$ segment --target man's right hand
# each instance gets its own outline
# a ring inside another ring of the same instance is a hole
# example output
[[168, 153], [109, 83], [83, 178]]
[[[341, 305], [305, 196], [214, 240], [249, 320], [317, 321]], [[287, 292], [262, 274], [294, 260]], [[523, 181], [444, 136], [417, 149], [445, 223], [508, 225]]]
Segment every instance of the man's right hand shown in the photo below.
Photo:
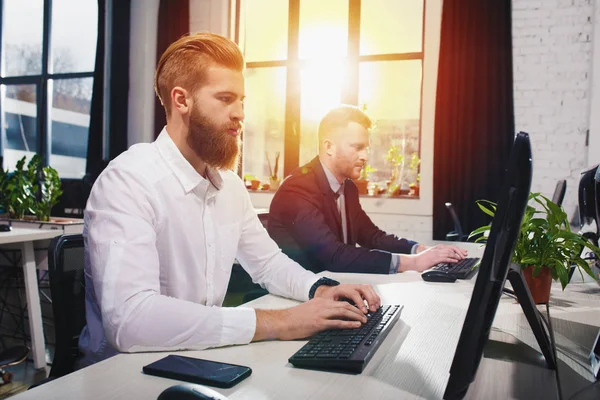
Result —
[[400, 255], [400, 264], [398, 272], [413, 270], [420, 272], [424, 271], [439, 263], [455, 263], [460, 261], [467, 256], [467, 251], [456, 246], [452, 245], [440, 244], [429, 248], [417, 254], [411, 255]]
[[256, 310], [257, 325], [253, 341], [269, 339], [292, 340], [306, 338], [326, 329], [345, 329], [358, 328], [367, 321], [365, 314], [356, 307], [345, 301], [337, 301], [321, 298], [315, 298], [307, 302], [285, 310]]

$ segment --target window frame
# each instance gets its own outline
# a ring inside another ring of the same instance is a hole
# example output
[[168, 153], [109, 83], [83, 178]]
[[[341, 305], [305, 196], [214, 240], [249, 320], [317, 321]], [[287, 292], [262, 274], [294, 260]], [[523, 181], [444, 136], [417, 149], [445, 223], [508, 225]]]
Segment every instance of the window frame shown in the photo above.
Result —
[[[288, 52], [286, 60], [268, 61], [255, 61], [246, 63], [246, 68], [286, 67], [286, 95], [284, 143], [284, 156], [283, 171], [284, 177], [289, 175], [295, 168], [299, 167], [300, 151], [301, 119], [301, 85], [300, 74], [303, 67], [315, 60], [309, 59], [302, 61], [299, 57], [300, 0], [289, 0], [288, 7]], [[423, 4], [421, 38], [421, 52], [394, 53], [367, 55], [360, 55], [360, 25], [362, 0], [348, 0], [348, 54], [346, 58], [348, 65], [348, 78], [349, 84], [341, 99], [342, 103], [358, 105], [359, 89], [359, 71], [361, 62], [420, 60], [422, 72], [420, 86], [419, 119], [419, 138], [418, 153], [421, 157], [422, 135], [423, 92], [425, 57], [425, 32], [427, 0], [421, 0]], [[251, 0], [236, 0], [235, 5], [235, 15], [234, 38], [236, 43], [240, 44], [241, 2]], [[244, 172], [241, 167], [244, 163], [240, 161], [238, 172], [241, 177]]]
[[[0, 87], [5, 90], [6, 85], [12, 85], [27, 84], [36, 86], [36, 116], [37, 140], [35, 152], [40, 155], [44, 166], [49, 165], [52, 150], [51, 145], [52, 132], [51, 115], [52, 92], [53, 86], [49, 81], [64, 79], [94, 78], [94, 71], [65, 73], [49, 73], [49, 64], [51, 40], [52, 0], [43, 0], [42, 52], [41, 73], [36, 75], [27, 75], [4, 77], [4, 71], [0, 71]], [[4, 157], [7, 141], [5, 124], [4, 101], [5, 95], [0, 95], [0, 157]], [[0, 64], [4, 56], [2, 52], [3, 30], [0, 28]], [[0, 22], [4, 17], [4, 0], [0, 0]]]

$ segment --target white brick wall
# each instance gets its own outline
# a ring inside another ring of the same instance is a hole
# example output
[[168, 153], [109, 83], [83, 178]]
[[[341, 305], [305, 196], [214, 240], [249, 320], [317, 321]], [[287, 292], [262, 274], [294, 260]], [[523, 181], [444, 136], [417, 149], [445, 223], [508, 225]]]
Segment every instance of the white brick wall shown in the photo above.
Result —
[[587, 165], [586, 135], [589, 128], [590, 112], [593, 22], [594, 18], [594, 0], [513, 0], [514, 99], [517, 131], [522, 130], [531, 134], [534, 166], [532, 191], [539, 191], [551, 198], [557, 180], [567, 179], [567, 191], [563, 205], [571, 218], [577, 202], [577, 191], [580, 173]]

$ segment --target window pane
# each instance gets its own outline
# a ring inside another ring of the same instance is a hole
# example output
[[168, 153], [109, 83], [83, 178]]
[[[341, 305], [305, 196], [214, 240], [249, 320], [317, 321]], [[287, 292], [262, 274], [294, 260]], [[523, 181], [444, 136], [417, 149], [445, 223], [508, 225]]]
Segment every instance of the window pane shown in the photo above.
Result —
[[10, 85], [8, 86], [2, 86], [3, 105], [2, 109], [3, 113], [3, 128], [2, 130], [4, 149], [3, 169], [13, 170], [18, 160], [24, 156], [31, 157], [37, 152], [37, 132], [36, 85]]
[[51, 156], [49, 164], [58, 171], [60, 178], [81, 178], [85, 173], [87, 148], [90, 119], [90, 111], [92, 92], [93, 78], [56, 80], [52, 82], [53, 86], [52, 107], [50, 111], [51, 127]]
[[[246, 62], [259, 61], [268, 61], [283, 60], [287, 59], [288, 27], [288, 1], [258, 0], [244, 0], [241, 4], [240, 33], [240, 46], [244, 52]], [[268, 13], [264, 11], [268, 9]]]
[[314, 62], [301, 68], [301, 101], [300, 154], [299, 158], [301, 166], [316, 156], [318, 149], [318, 140], [317, 133], [318, 125], [323, 116], [331, 109], [340, 104], [343, 91], [347, 82], [347, 71], [343, 60], [336, 61]]
[[274, 166], [276, 154], [280, 153], [277, 176], [283, 178], [284, 139], [285, 127], [285, 105], [286, 67], [274, 67], [272, 68], [263, 68], [247, 69], [246, 74], [246, 91], [244, 140], [243, 173], [256, 176], [263, 183], [269, 182], [270, 171], [268, 165], [267, 156], [274, 170]]
[[2, 27], [2, 76], [36, 75], [41, 73], [42, 34], [43, 18], [43, 0], [4, 0]]
[[422, 42], [423, 0], [370, 0], [361, 2], [361, 22], [360, 55], [367, 55], [393, 53], [422, 52]]
[[300, 9], [299, 56], [301, 59], [314, 58], [344, 57], [347, 55], [348, 37], [348, 0], [300, 0]]
[[393, 145], [400, 155], [404, 157], [404, 162], [398, 165], [396, 171], [398, 179], [395, 183], [399, 184], [405, 189], [417, 179], [418, 168], [410, 168], [411, 155], [419, 150], [421, 85], [422, 73], [422, 63], [419, 59], [414, 61], [401, 61], [367, 62], [361, 63], [359, 70], [359, 105], [366, 105], [369, 116], [374, 120], [375, 126], [371, 134], [371, 144], [368, 163], [378, 171], [371, 173], [370, 180], [381, 183], [381, 187], [385, 187], [385, 181], [390, 180], [394, 169], [386, 159]]
[[[98, 9], [96, 0], [52, 0], [51, 42], [51, 73], [85, 72], [94, 70], [96, 50]], [[74, 32], [77, 37], [74, 41]]]

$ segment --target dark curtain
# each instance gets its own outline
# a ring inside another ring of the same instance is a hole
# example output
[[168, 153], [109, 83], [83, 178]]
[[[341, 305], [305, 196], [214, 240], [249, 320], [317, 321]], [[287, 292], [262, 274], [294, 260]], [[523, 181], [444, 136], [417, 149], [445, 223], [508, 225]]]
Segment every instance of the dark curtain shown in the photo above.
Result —
[[[157, 64], [162, 54], [168, 47], [171, 44], [189, 32], [190, 19], [189, 6], [189, 0], [161, 0], [159, 7], [157, 39], [157, 57], [156, 62]], [[166, 124], [166, 117], [164, 109], [156, 96], [155, 103], [154, 123], [155, 133], [156, 138]]]
[[496, 201], [504, 178], [504, 172], [515, 132], [514, 124], [511, 23], [511, 1], [452, 0], [443, 2], [439, 67], [437, 89], [434, 148], [433, 239], [444, 239], [446, 234], [453, 229], [453, 223], [444, 202], [452, 202], [462, 224], [463, 232], [467, 234], [477, 227], [489, 223], [489, 217], [480, 212], [474, 201], [481, 199]]
[[112, 2], [111, 18], [110, 69], [108, 86], [110, 90], [109, 113], [109, 121], [108, 160], [103, 159], [104, 88], [105, 38], [105, 16], [106, 0], [98, 0], [98, 32], [92, 101], [91, 105], [89, 138], [88, 143], [86, 173], [83, 184], [90, 189], [93, 182], [110, 160], [114, 158], [127, 149], [127, 130], [129, 79], [129, 49], [131, 0], [121, 0]]

